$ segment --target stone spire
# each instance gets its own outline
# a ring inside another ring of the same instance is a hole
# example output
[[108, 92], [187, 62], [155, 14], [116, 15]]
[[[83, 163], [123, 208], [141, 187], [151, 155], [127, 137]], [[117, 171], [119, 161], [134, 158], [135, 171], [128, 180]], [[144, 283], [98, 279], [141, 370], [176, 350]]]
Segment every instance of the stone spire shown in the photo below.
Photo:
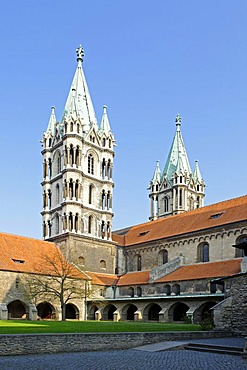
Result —
[[51, 134], [53, 136], [55, 135], [56, 125], [56, 123], [55, 108], [53, 105], [51, 108], [51, 113], [48, 124], [46, 132], [47, 134]]
[[169, 182], [170, 181], [171, 181], [175, 173], [181, 173], [183, 174], [187, 173], [188, 175], [191, 174], [191, 170], [185, 147], [180, 129], [182, 119], [181, 118], [179, 114], [178, 114], [175, 119], [176, 125], [176, 131], [170, 151], [162, 174], [162, 178], [166, 176]]
[[103, 107], [103, 113], [101, 121], [99, 130], [99, 134], [102, 135], [103, 133], [108, 137], [111, 132], [111, 130], [108, 117], [107, 114], [107, 107], [105, 104]]
[[63, 120], [67, 120], [70, 116], [74, 119], [80, 118], [84, 127], [84, 131], [88, 131], [93, 125], [97, 125], [97, 121], [93, 105], [83, 70], [82, 65], [84, 54], [83, 48], [81, 46], [76, 50], [77, 56], [77, 60], [78, 64], [71, 86], [66, 102], [64, 111]]
[[195, 168], [193, 173], [193, 177], [195, 181], [195, 182], [199, 182], [199, 183], [203, 182], [203, 180], [199, 167], [198, 161], [196, 159], [195, 164]]
[[159, 161], [156, 161], [156, 166], [153, 177], [151, 181], [151, 184], [160, 184], [161, 177], [161, 173], [160, 168]]

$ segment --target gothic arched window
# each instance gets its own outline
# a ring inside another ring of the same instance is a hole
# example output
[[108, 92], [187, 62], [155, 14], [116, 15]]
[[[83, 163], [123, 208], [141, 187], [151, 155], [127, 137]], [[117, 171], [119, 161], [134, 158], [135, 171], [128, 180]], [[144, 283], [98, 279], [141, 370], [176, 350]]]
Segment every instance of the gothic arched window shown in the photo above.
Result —
[[92, 154], [89, 154], [88, 157], [88, 173], [93, 175], [94, 173], [94, 159]]
[[141, 255], [138, 255], [137, 258], [137, 271], [141, 271], [142, 269], [142, 259]]
[[92, 183], [89, 187], [89, 204], [92, 204], [93, 202], [93, 187]]

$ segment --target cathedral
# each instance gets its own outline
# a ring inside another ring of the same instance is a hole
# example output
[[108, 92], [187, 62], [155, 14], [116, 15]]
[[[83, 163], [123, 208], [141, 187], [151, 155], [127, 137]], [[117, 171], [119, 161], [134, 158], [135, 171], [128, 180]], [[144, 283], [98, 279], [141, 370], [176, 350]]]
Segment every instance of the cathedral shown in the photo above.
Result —
[[[219, 323], [229, 322], [222, 319], [232, 300], [231, 288], [236, 282], [235, 277], [245, 278], [247, 271], [247, 195], [204, 207], [205, 185], [197, 160], [191, 169], [181, 131], [182, 120], [179, 114], [175, 118], [175, 133], [163, 170], [158, 160], [149, 186], [150, 216], [147, 222], [119, 230], [112, 231], [113, 205], [113, 172], [115, 139], [107, 114], [107, 107], [103, 106], [102, 118], [98, 123], [83, 69], [84, 52], [81, 46], [76, 50], [77, 65], [61, 119], [57, 122], [54, 106], [42, 139], [42, 156], [43, 168], [42, 189], [43, 207], [41, 212], [42, 218], [43, 241], [0, 233], [0, 237], [6, 259], [0, 271], [8, 277], [5, 286], [0, 292], [0, 319], [18, 317], [27, 311], [29, 319], [46, 318], [48, 310], [54, 319], [60, 319], [59, 303], [43, 295], [32, 305], [17, 284], [20, 274], [39, 273], [33, 262], [40, 250], [62, 254], [79, 273], [83, 285], [86, 281], [94, 290], [94, 294], [68, 303], [67, 318], [97, 320], [123, 320], [173, 322], [189, 320], [198, 324], [214, 312]], [[25, 245], [29, 245], [30, 254], [25, 253]]]

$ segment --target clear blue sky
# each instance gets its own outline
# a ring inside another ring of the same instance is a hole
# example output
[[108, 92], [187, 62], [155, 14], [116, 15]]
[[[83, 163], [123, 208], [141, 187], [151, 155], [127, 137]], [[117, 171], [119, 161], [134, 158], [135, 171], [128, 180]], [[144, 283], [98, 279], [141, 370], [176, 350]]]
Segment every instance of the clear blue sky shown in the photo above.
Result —
[[114, 229], [147, 221], [149, 214], [149, 202], [147, 188], [155, 167], [155, 162], [159, 159], [163, 168], [175, 131], [174, 119], [178, 112], [182, 117], [182, 132], [191, 166], [197, 158], [206, 186], [206, 204], [212, 203], [246, 194], [247, 175], [246, 154], [247, 120], [247, 0], [241, 0], [172, 0], [86, 0], [62, 0], [22, 1], [10, 0], [2, 3], [0, 28], [1, 46], [0, 70], [1, 124], [0, 147], [1, 169], [0, 186], [1, 202], [0, 231], [41, 238], [41, 196], [42, 164], [40, 140], [48, 122], [51, 106], [56, 105], [56, 118], [60, 120], [76, 65], [75, 50], [81, 42], [85, 50], [84, 69], [99, 122], [104, 104], [108, 106], [109, 118], [117, 143], [114, 171], [115, 186], [114, 193]]

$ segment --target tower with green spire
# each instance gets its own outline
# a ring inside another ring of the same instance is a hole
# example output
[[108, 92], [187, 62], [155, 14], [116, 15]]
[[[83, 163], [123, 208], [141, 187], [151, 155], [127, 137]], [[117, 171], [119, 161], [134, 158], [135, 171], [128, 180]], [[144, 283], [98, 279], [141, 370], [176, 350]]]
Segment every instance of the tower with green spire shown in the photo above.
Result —
[[181, 213], [204, 206], [205, 185], [199, 169], [198, 161], [195, 161], [195, 168], [192, 173], [181, 132], [181, 118], [179, 114], [175, 118], [176, 126], [176, 130], [172, 145], [170, 149], [166, 163], [163, 172], [161, 173], [158, 160], [155, 171], [149, 187], [150, 209], [150, 220], [154, 220], [159, 218]]
[[112, 175], [114, 152], [114, 136], [111, 130], [107, 114], [107, 107], [103, 106], [103, 114], [100, 125], [98, 125], [92, 101], [82, 67], [84, 52], [81, 46], [76, 50], [77, 56], [77, 66], [67, 99], [61, 121], [57, 122], [55, 115], [55, 110], [53, 106], [47, 129], [44, 133], [42, 141], [43, 171], [43, 179], [42, 183], [43, 201], [42, 217], [44, 239], [54, 241], [69, 254], [69, 259], [73, 262], [80, 265], [84, 269], [94, 271], [113, 272], [115, 267], [112, 238], [111, 239], [112, 229], [113, 207], [112, 202], [114, 185]]

